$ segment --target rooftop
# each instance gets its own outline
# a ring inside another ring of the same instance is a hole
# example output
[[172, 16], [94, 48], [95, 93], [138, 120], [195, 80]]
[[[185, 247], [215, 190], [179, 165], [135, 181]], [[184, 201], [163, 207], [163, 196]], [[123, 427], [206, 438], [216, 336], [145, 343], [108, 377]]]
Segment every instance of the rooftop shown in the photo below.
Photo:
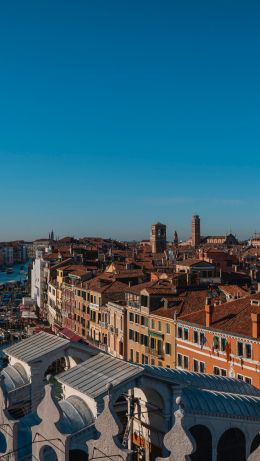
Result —
[[31, 363], [50, 353], [67, 345], [70, 344], [70, 341], [48, 333], [44, 332], [40, 332], [20, 342], [5, 349], [5, 353], [9, 356], [14, 357], [22, 361], [27, 363]]
[[[252, 333], [251, 313], [260, 313], [260, 307], [251, 304], [251, 300], [260, 300], [260, 293], [256, 293], [256, 294], [243, 297], [227, 303], [213, 307], [213, 311], [211, 328], [214, 329], [245, 336], [251, 337]], [[179, 320], [193, 324], [197, 324], [201, 326], [205, 327], [206, 323], [206, 318], [204, 306], [201, 310], [180, 316]]]
[[59, 375], [58, 381], [94, 398], [98, 397], [107, 393], [108, 385], [111, 384], [115, 387], [123, 382], [127, 381], [127, 380], [137, 376], [143, 372], [143, 368], [141, 367], [110, 356], [103, 353], [100, 353], [95, 356], [67, 371]]

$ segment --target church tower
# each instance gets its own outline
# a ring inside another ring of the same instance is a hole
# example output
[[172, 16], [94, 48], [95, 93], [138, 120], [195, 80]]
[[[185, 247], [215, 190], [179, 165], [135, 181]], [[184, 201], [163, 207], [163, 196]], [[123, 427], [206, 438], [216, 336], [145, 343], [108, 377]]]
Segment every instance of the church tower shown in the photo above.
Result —
[[178, 245], [178, 235], [176, 230], [175, 229], [173, 236], [173, 243], [174, 245]]
[[150, 241], [152, 248], [152, 253], [163, 253], [166, 249], [166, 225], [158, 222], [158, 223], [151, 225]]
[[199, 246], [201, 238], [200, 233], [200, 218], [198, 215], [194, 215], [192, 218], [192, 246], [196, 247]]

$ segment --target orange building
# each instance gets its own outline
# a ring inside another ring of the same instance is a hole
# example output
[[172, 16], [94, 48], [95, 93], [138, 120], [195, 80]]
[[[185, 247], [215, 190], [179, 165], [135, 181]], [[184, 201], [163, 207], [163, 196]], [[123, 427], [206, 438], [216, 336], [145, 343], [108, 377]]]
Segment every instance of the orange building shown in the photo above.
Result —
[[220, 305], [213, 305], [208, 297], [204, 308], [179, 317], [176, 324], [176, 362], [177, 368], [198, 372], [232, 377], [240, 379], [260, 388], [260, 292]]

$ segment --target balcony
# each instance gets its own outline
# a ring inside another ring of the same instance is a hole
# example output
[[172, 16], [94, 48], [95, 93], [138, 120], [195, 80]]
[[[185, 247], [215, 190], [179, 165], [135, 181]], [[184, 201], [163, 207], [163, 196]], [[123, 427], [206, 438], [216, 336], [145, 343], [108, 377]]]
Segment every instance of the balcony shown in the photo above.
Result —
[[161, 350], [153, 349], [149, 347], [145, 347], [145, 351], [146, 353], [152, 355], [150, 356], [157, 357], [159, 359], [164, 359], [165, 355], [163, 351]]
[[99, 304], [93, 303], [90, 302], [89, 304], [89, 308], [92, 309], [99, 309], [100, 305], [99, 307]]
[[119, 334], [119, 329], [111, 325], [108, 325], [108, 329], [110, 333], [117, 335]]
[[133, 301], [129, 301], [127, 302], [128, 306], [133, 307], [140, 309], [141, 307], [141, 303], [139, 302]]
[[100, 321], [99, 324], [101, 328], [107, 328], [108, 327], [108, 323], [103, 321]]

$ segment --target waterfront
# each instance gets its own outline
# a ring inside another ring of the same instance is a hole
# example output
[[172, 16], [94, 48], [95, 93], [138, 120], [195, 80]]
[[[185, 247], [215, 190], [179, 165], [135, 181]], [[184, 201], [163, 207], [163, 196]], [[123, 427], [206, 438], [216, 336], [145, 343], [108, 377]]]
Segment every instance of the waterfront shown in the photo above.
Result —
[[[27, 279], [28, 273], [28, 267], [30, 263], [30, 261], [25, 262], [27, 263], [21, 264], [16, 264], [11, 267], [13, 269], [13, 273], [0, 272], [0, 285], [9, 282], [14, 281], [19, 282], [23, 282]], [[20, 268], [23, 267], [23, 269]]]

